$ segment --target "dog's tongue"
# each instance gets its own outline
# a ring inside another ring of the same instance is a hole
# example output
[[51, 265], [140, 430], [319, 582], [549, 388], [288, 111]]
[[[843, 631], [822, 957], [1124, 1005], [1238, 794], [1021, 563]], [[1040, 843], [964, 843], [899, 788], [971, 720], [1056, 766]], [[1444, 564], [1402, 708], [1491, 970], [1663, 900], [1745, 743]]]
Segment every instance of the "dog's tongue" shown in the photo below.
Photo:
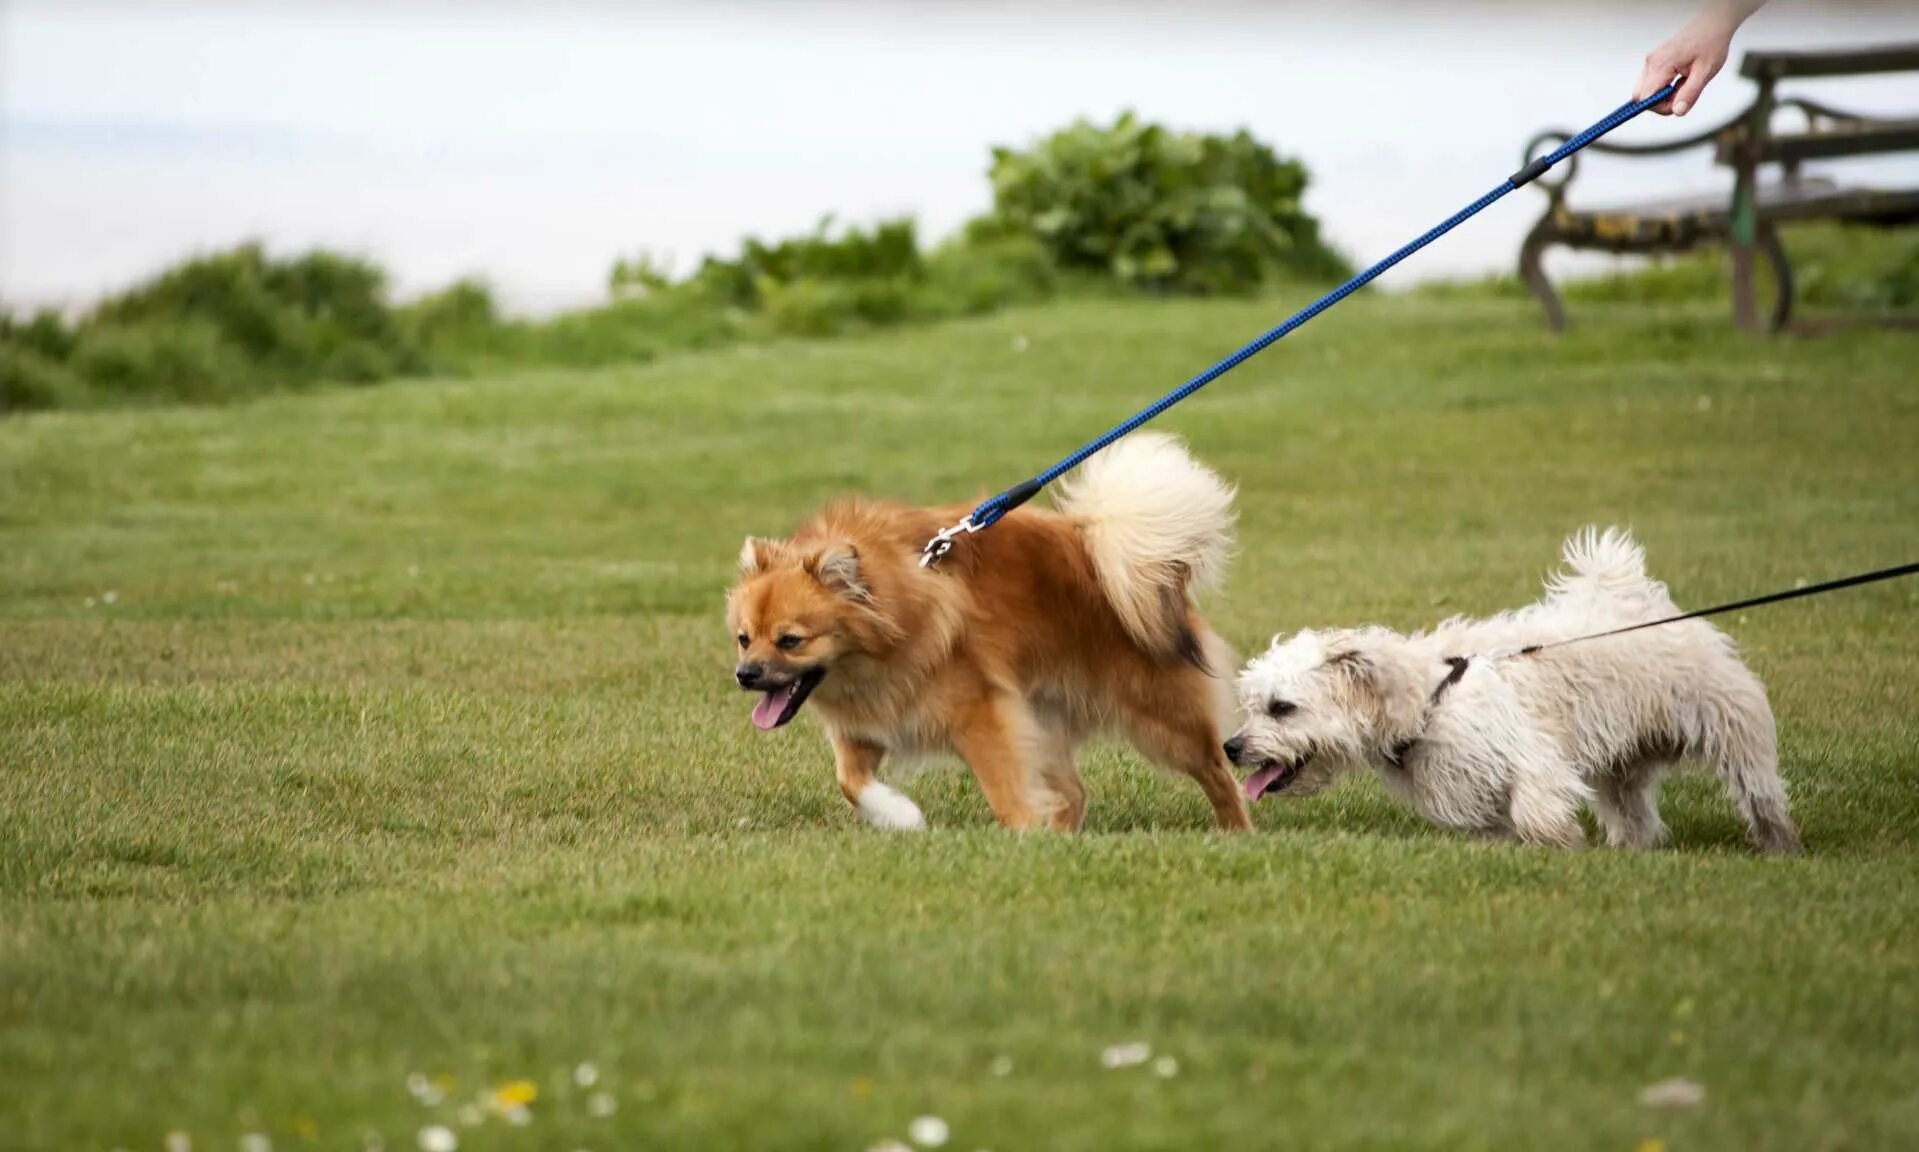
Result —
[[1270, 786], [1282, 777], [1287, 770], [1287, 766], [1282, 764], [1269, 766], [1258, 770], [1246, 779], [1243, 786], [1246, 798], [1250, 801], [1258, 801]]
[[763, 694], [753, 709], [752, 720], [757, 727], [763, 730], [771, 730], [777, 727], [784, 710], [797, 688], [796, 683]]

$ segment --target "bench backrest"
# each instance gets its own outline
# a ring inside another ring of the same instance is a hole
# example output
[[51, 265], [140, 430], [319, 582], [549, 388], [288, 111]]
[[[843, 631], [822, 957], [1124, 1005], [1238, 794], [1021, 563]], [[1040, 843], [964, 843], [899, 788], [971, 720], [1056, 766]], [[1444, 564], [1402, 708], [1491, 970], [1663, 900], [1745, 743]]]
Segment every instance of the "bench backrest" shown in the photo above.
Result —
[[1865, 75], [1919, 70], [1919, 42], [1857, 49], [1806, 51], [1752, 51], [1747, 53], [1740, 68], [1743, 77], [1761, 81], [1774, 81], [1782, 79]]
[[[1919, 42], [1854, 49], [1807, 51], [1751, 51], [1744, 57], [1740, 74], [1757, 82], [1761, 93], [1742, 125], [1730, 128], [1718, 138], [1716, 149], [1720, 163], [1739, 165], [1780, 163], [1792, 167], [1803, 161], [1919, 150], [1919, 107], [1907, 117], [1894, 118], [1855, 116], [1806, 100], [1779, 99], [1774, 90], [1780, 80], [1919, 72]], [[1781, 132], [1771, 128], [1771, 116], [1778, 107], [1796, 105], [1817, 123], [1801, 131]]]

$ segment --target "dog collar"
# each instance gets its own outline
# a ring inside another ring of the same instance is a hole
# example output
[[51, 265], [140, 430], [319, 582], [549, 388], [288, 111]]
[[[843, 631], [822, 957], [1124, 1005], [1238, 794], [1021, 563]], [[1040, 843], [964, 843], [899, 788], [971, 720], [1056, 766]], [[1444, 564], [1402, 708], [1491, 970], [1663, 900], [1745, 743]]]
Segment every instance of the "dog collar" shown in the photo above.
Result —
[[[1435, 688], [1427, 706], [1428, 720], [1431, 713], [1439, 704], [1446, 691], [1464, 677], [1470, 658], [1456, 656], [1446, 658], [1445, 662], [1450, 666], [1450, 671]], [[1386, 753], [1386, 761], [1394, 770], [1402, 769], [1405, 757], [1411, 753], [1421, 738], [1415, 735], [1399, 742]]]

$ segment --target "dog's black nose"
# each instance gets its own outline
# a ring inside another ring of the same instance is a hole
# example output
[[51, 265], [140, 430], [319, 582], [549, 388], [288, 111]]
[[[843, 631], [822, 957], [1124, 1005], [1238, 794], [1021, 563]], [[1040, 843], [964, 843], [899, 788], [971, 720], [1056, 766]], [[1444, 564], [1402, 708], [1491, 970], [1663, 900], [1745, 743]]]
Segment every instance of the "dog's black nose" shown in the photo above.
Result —
[[1224, 742], [1223, 750], [1230, 761], [1237, 764], [1243, 754], [1245, 742], [1242, 736], [1236, 735]]
[[742, 688], [756, 688], [764, 675], [764, 667], [757, 663], [741, 663], [736, 669], [736, 680]]

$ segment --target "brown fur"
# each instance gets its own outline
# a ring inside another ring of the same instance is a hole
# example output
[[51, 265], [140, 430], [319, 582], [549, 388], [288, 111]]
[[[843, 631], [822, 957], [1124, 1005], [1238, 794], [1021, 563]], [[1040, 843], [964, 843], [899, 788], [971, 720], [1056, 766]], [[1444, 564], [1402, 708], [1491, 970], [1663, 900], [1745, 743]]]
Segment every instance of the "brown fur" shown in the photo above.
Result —
[[[808, 703], [825, 721], [842, 789], [853, 803], [873, 779], [886, 753], [955, 753], [969, 766], [1000, 823], [1012, 828], [1079, 828], [1087, 803], [1072, 749], [1097, 728], [1114, 727], [1153, 761], [1196, 779], [1223, 828], [1248, 828], [1246, 805], [1221, 747], [1222, 682], [1231, 658], [1191, 605], [1182, 584], [1156, 599], [1160, 618], [1128, 628], [1103, 589], [1080, 522], [1060, 513], [1028, 507], [1011, 514], [988, 532], [964, 538], [933, 570], [917, 567], [921, 547], [940, 527], [958, 520], [967, 507], [921, 509], [877, 502], [831, 506], [787, 541], [749, 540], [742, 554], [742, 579], [729, 595], [728, 623], [749, 638], [739, 657], [787, 680], [807, 670], [826, 670]], [[804, 641], [789, 652], [776, 647], [783, 632]]]

